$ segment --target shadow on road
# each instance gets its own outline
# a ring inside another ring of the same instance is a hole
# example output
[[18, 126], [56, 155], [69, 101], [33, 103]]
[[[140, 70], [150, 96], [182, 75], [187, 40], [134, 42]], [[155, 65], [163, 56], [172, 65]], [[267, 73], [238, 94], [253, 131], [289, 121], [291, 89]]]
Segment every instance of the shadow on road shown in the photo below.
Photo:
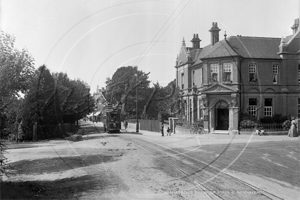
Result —
[[59, 172], [67, 170], [79, 168], [102, 163], [111, 162], [115, 161], [116, 159], [119, 155], [114, 156], [110, 155], [101, 155], [103, 154], [89, 155], [73, 156], [65, 157], [61, 157], [60, 152], [57, 153], [58, 157], [52, 158], [41, 159], [31, 160], [23, 160], [11, 163], [10, 162], [10, 166], [13, 170], [17, 170], [18, 175], [19, 174], [37, 174]]
[[74, 178], [70, 178], [53, 181], [31, 181], [21, 182], [23, 181], [17, 182], [1, 182], [1, 191], [6, 191], [1, 193], [1, 199], [50, 199], [48, 198], [55, 199], [78, 199], [78, 195], [83, 192], [87, 192], [91, 190], [103, 190], [109, 186], [109, 181], [105, 179], [103, 180], [96, 179], [94, 176], [85, 176]]

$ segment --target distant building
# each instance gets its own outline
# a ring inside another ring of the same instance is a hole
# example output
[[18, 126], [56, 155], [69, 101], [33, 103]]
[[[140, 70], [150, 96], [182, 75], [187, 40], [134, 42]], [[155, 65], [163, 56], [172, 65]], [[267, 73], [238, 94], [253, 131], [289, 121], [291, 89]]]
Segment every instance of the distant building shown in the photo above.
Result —
[[296, 19], [294, 25], [292, 26], [293, 34], [284, 38], [252, 37], [238, 35], [227, 37], [226, 32], [223, 40], [219, 41], [219, 36], [220, 30], [217, 23], [212, 23], [212, 27], [209, 31], [211, 34], [211, 44], [201, 48], [199, 35], [195, 33], [192, 39], [192, 47], [187, 47], [183, 38], [181, 49], [176, 61], [176, 83], [181, 92], [183, 117], [186, 121], [192, 123], [200, 119], [204, 120], [205, 129], [212, 133], [223, 132], [234, 134], [238, 132], [240, 119], [241, 115], [245, 113], [255, 116], [257, 119], [274, 115], [275, 113], [300, 117], [300, 36], [299, 19]]
[[89, 117], [92, 117], [94, 121], [100, 118], [100, 115], [103, 114], [103, 111], [108, 102], [107, 101], [102, 92], [101, 89], [100, 90], [98, 86], [97, 87], [96, 91], [93, 95], [94, 100], [95, 104], [94, 110], [93, 113], [90, 114]]

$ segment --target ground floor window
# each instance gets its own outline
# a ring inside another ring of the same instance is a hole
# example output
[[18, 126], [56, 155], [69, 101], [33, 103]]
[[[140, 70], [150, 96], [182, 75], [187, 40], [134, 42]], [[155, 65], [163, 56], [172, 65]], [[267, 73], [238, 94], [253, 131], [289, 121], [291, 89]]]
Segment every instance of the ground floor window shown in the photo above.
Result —
[[257, 99], [255, 98], [249, 98], [249, 102], [248, 113], [249, 115], [256, 116], [257, 114]]
[[272, 98], [266, 98], [264, 104], [264, 115], [267, 117], [271, 117], [272, 115]]
[[298, 118], [300, 118], [300, 98], [298, 98]]

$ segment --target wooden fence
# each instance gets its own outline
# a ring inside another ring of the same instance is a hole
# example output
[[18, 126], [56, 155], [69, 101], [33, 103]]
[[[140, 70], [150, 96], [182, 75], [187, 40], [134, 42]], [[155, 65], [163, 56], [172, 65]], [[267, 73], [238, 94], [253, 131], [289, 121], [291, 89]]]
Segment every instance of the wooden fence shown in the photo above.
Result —
[[141, 130], [145, 130], [155, 132], [160, 132], [160, 124], [158, 120], [140, 120], [140, 128]]

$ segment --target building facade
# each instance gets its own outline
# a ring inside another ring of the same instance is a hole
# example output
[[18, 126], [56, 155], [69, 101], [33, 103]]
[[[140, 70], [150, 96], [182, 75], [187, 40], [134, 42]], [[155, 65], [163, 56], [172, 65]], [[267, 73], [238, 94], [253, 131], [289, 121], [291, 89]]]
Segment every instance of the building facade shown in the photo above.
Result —
[[255, 116], [258, 119], [278, 114], [296, 116], [300, 117], [300, 36], [299, 19], [296, 19], [292, 28], [293, 34], [284, 38], [250, 37], [240, 35], [227, 37], [226, 32], [223, 40], [219, 41], [219, 34], [220, 30], [217, 23], [214, 22], [210, 30], [211, 40], [210, 44], [204, 47], [200, 46], [201, 41], [198, 34], [194, 34], [192, 41], [192, 47], [187, 47], [184, 38], [176, 62], [176, 83], [181, 93], [183, 119], [190, 123], [200, 120], [204, 120], [204, 126], [207, 131], [211, 133], [225, 132], [230, 134], [234, 134], [238, 133], [241, 114], [247, 114]]

